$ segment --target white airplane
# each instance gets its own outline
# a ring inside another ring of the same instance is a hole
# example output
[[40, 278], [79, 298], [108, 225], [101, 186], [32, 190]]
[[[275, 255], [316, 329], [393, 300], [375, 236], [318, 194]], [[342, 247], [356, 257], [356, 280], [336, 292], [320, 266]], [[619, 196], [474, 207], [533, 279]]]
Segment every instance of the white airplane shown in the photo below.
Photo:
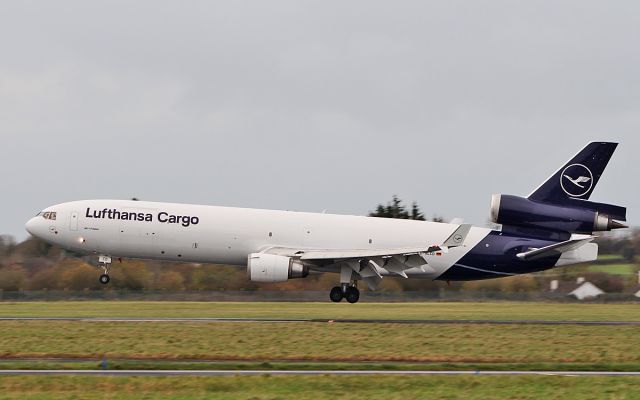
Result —
[[[358, 281], [363, 281], [373, 290], [385, 276], [446, 280], [473, 280], [517, 275], [597, 259], [597, 244], [591, 243], [593, 232], [626, 227], [615, 220], [626, 220], [626, 208], [587, 201], [616, 147], [616, 143], [590, 143], [527, 198], [494, 194], [491, 207], [493, 221], [503, 226], [500, 230], [448, 223], [311, 213], [123, 200], [88, 200], [67, 202], [48, 207], [26, 223], [26, 230], [34, 236], [77, 253], [97, 255], [101, 283], [108, 284], [112, 258], [119, 257], [247, 266], [249, 280], [261, 282], [277, 282], [306, 277], [310, 271], [338, 273], [340, 285], [330, 289], [330, 299], [336, 303], [344, 299], [353, 304], [359, 300]], [[573, 182], [575, 176], [589, 176], [589, 186], [576, 188], [564, 186], [563, 176]]]

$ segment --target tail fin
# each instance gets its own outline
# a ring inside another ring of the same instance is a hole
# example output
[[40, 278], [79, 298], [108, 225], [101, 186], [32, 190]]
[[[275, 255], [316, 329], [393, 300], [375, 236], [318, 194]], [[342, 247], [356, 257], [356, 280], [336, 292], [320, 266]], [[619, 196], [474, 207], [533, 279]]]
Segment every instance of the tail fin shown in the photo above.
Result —
[[575, 156], [562, 167], [532, 193], [527, 197], [531, 200], [560, 204], [566, 203], [570, 199], [588, 200], [599, 180], [618, 144], [607, 142], [591, 142]]

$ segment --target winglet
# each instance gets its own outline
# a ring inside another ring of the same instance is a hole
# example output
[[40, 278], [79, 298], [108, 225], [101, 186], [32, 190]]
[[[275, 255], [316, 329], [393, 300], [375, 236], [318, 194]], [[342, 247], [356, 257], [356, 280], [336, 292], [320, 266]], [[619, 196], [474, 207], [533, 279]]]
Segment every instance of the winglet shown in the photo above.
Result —
[[445, 241], [442, 246], [451, 247], [455, 247], [463, 245], [469, 232], [470, 232], [472, 225], [470, 224], [461, 224]]

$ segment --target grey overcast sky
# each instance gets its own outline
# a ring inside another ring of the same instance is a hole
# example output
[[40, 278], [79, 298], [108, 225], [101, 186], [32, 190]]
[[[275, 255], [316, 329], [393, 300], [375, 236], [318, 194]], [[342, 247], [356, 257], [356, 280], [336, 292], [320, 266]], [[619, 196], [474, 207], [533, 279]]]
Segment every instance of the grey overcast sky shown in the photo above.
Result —
[[486, 224], [491, 193], [527, 194], [591, 139], [622, 142], [591, 199], [628, 206], [630, 223], [640, 224], [639, 208], [640, 98], [640, 2], [634, 1], [314, 1], [8, 1], [0, 3], [0, 165], [2, 169], [0, 231], [25, 239], [24, 221], [48, 205], [76, 199], [137, 197], [149, 200], [363, 215], [395, 194], [407, 201], [417, 201], [427, 216], [462, 217], [471, 223]]

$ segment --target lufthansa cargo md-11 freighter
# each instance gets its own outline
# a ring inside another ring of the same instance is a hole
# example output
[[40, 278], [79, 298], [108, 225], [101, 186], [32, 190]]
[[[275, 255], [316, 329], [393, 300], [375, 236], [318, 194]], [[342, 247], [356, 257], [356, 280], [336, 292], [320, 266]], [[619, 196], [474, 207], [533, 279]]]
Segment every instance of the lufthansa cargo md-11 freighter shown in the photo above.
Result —
[[339, 275], [339, 285], [330, 290], [330, 299], [336, 303], [344, 299], [354, 304], [359, 298], [358, 282], [363, 281], [373, 290], [386, 276], [451, 281], [497, 278], [545, 270], [550, 268], [596, 260], [598, 248], [592, 233], [625, 227], [626, 208], [618, 206], [588, 201], [616, 147], [617, 143], [595, 142], [589, 144], [528, 196], [494, 195], [491, 204], [491, 220], [501, 226], [498, 230], [460, 224], [355, 216], [123, 200], [88, 200], [68, 202], [48, 207], [26, 223], [26, 229], [34, 236], [77, 253], [97, 255], [101, 282], [107, 285], [112, 258], [119, 257], [247, 266], [249, 280], [260, 282], [278, 282], [305, 277], [311, 272], [332, 272]]

